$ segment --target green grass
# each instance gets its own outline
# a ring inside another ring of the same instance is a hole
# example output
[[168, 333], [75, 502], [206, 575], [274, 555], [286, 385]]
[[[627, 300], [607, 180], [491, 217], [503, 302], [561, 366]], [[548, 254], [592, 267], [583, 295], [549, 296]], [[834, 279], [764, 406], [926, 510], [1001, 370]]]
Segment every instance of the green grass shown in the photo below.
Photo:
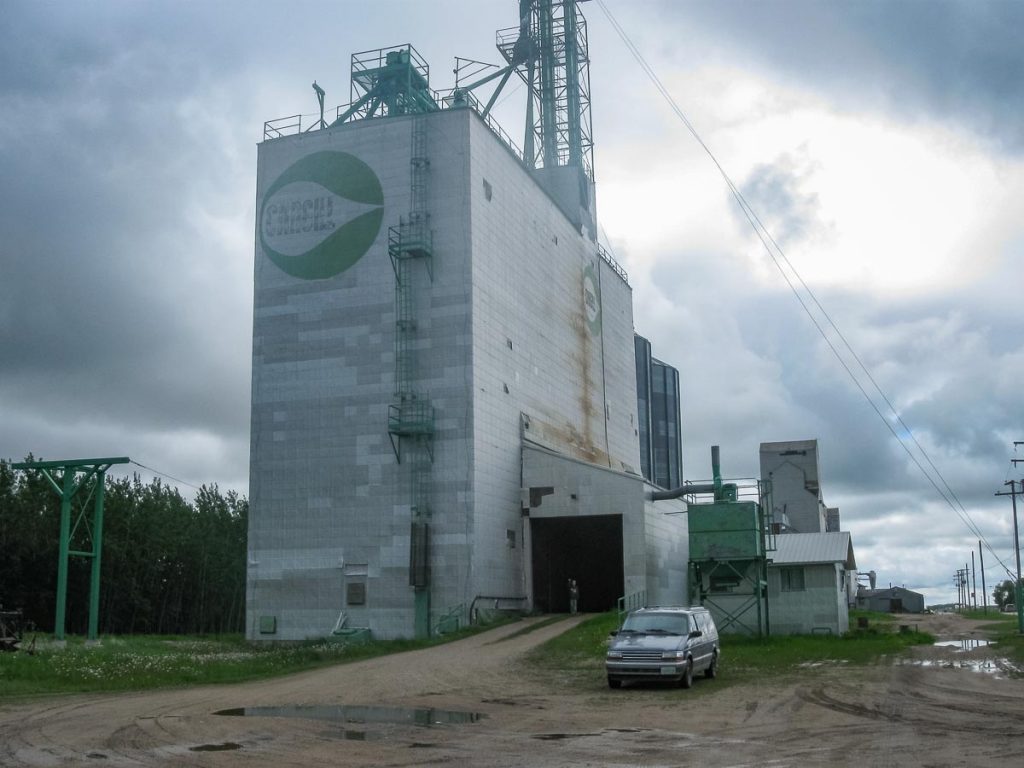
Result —
[[894, 614], [881, 612], [857, 609], [851, 609], [849, 612], [849, 623], [851, 628], [856, 628], [858, 623], [858, 619], [866, 619], [870, 625], [879, 623], [886, 624], [890, 624], [894, 622], [896, 618]]
[[104, 637], [98, 645], [87, 647], [82, 638], [68, 638], [65, 648], [42, 643], [35, 653], [0, 653], [0, 698], [38, 694], [138, 690], [199, 684], [238, 682], [269, 677], [427, 647], [459, 639], [496, 626], [491, 624], [484, 627], [475, 627], [427, 640], [400, 640], [345, 643], [332, 639], [285, 645], [251, 645], [240, 635], [205, 637], [146, 636]]
[[990, 608], [987, 613], [981, 610], [965, 612], [967, 618], [986, 621], [982, 628], [998, 646], [1000, 655], [1004, 656], [1020, 666], [1024, 665], [1024, 636], [1019, 633], [1017, 613], [1003, 613]]
[[530, 663], [544, 670], [580, 670], [603, 669], [604, 660], [609, 633], [618, 628], [620, 623], [616, 612], [609, 612], [586, 619], [572, 629], [547, 641], [531, 651], [527, 658]]
[[990, 607], [987, 612], [981, 609], [964, 611], [960, 615], [973, 620], [990, 621], [997, 625], [1008, 624], [1016, 625], [1017, 615], [1015, 612], [1011, 613], [1003, 612], [994, 607]]
[[[798, 670], [811, 671], [821, 666], [842, 664], [863, 665], [875, 663], [884, 656], [898, 654], [909, 646], [934, 642], [932, 635], [914, 631], [901, 633], [887, 614], [868, 614], [869, 629], [854, 630], [844, 636], [784, 636], [761, 638], [728, 635], [721, 638], [723, 679], [724, 684], [762, 679], [768, 676], [781, 676]], [[587, 688], [604, 685], [604, 659], [609, 633], [619, 626], [617, 614], [613, 612], [588, 619], [575, 628], [541, 645], [530, 654], [528, 661], [545, 675], [557, 675], [561, 682]], [[851, 612], [851, 623], [856, 624], [852, 617], [865, 612]]]
[[[0, 653], [0, 698], [35, 694], [135, 690], [209, 683], [226, 683], [258, 679], [436, 645], [492, 628], [493, 624], [426, 640], [373, 641], [361, 644], [320, 641], [283, 646], [251, 645], [240, 635], [198, 638], [144, 636], [103, 638], [99, 646], [87, 647], [81, 638], [71, 638], [64, 649], [44, 645], [36, 654]], [[897, 654], [910, 645], [933, 642], [931, 635], [915, 632], [901, 633], [887, 614], [868, 614], [869, 629], [853, 631], [844, 637], [806, 636], [759, 638], [723, 636], [723, 684], [760, 679], [832, 664], [870, 664], [887, 655]], [[540, 676], [581, 690], [604, 686], [604, 657], [609, 633], [619, 626], [616, 612], [594, 616], [536, 648], [527, 658]], [[1016, 634], [1013, 618], [991, 614], [997, 639], [1020, 660], [1024, 660], [1024, 639]], [[563, 617], [553, 617], [521, 631], [536, 630]], [[855, 617], [862, 612], [851, 612], [851, 624], [856, 625]]]
[[722, 639], [723, 656], [733, 679], [759, 679], [767, 675], [782, 675], [798, 670], [807, 670], [830, 665], [866, 665], [878, 662], [882, 657], [899, 654], [910, 646], [934, 643], [934, 636], [917, 631], [899, 632], [888, 626], [875, 627], [864, 630], [854, 630], [842, 636], [816, 635], [785, 636], [760, 638], [730, 636]]

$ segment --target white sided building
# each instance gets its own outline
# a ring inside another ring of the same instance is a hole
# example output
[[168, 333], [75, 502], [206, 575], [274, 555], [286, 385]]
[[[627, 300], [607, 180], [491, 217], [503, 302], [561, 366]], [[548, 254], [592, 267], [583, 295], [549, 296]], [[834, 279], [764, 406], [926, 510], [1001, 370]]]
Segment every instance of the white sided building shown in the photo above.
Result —
[[666, 516], [645, 501], [639, 454], [631, 290], [621, 269], [600, 252], [594, 238], [593, 185], [578, 169], [575, 205], [554, 197], [471, 105], [369, 118], [269, 138], [258, 146], [247, 633], [254, 640], [294, 640], [367, 627], [376, 637], [423, 636], [482, 607], [564, 611], [568, 604], [567, 579], [577, 580], [582, 610], [608, 610], [622, 594], [645, 591], [658, 602], [680, 602], [686, 593], [686, 526], [683, 516]]

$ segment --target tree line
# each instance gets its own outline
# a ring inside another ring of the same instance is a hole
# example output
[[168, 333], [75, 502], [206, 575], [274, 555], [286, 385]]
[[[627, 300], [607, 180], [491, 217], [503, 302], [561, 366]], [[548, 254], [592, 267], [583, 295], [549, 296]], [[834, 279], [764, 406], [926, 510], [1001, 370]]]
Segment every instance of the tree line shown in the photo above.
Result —
[[[243, 631], [244, 625], [248, 500], [232, 491], [223, 494], [216, 485], [202, 486], [191, 502], [158, 478], [144, 485], [136, 474], [133, 478], [105, 478], [99, 621], [100, 634], [205, 634]], [[40, 470], [13, 470], [8, 462], [0, 461], [0, 605], [5, 610], [18, 610], [41, 631], [53, 631], [56, 602], [61, 499]], [[88, 620], [90, 558], [73, 556], [69, 561], [66, 609], [66, 632], [84, 635]], [[91, 525], [93, 504], [86, 487], [75, 496], [72, 508], [72, 525], [82, 504], [86, 502], [85, 517]], [[80, 526], [72, 542], [72, 549], [92, 549]]]
[[[1007, 606], [1015, 603], [1015, 590], [1013, 580], [1007, 579], [1002, 582], [995, 587], [992, 595], [997, 607], [1001, 610], [1007, 610]], [[1024, 587], [1024, 579], [1021, 579], [1021, 586]]]

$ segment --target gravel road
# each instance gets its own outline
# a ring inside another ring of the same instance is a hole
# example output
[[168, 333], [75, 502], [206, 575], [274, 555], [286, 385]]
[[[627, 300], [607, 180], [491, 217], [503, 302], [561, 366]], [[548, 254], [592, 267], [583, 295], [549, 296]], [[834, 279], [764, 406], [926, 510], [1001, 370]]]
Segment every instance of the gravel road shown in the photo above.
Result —
[[[927, 648], [865, 668], [825, 665], [804, 670], [799, 677], [750, 685], [728, 685], [728, 648], [718, 681], [698, 680], [689, 692], [646, 687], [609, 691], [599, 675], [582, 692], [577, 682], [571, 692], [558, 675], [542, 675], [522, 662], [525, 651], [575, 625], [579, 616], [523, 634], [533, 618], [443, 646], [260, 682], [144, 693], [45, 697], [0, 705], [0, 765], [7, 766], [421, 766], [897, 766], [1024, 766], [1024, 682], [999, 656], [998, 647], [970, 648], [981, 635], [977, 624], [949, 615], [900, 618], [946, 640], [969, 641], [951, 646]], [[214, 712], [247, 708], [248, 716], [223, 716]], [[285, 708], [251, 716], [259, 708]]]

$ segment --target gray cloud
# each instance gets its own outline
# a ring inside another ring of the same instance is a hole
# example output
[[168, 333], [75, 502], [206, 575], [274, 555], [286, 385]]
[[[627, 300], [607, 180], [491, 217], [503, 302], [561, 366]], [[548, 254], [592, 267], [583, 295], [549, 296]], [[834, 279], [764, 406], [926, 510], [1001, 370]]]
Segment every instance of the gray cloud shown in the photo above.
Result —
[[[83, 430], [100, 443], [112, 431], [120, 433], [123, 454], [144, 443], [151, 451], [160, 444], [145, 435], [162, 434], [172, 443], [174, 433], [244, 435], [249, 421], [242, 391], [247, 391], [248, 288], [251, 260], [248, 249], [227, 253], [209, 224], [219, 216], [245, 227], [248, 179], [223, 159], [218, 145], [191, 131], [182, 104], [206, 95], [196, 91], [204, 66], [188, 49], [154, 41], [161, 25], [140, 30], [139, 6], [125, 7], [127, 18], [108, 19], [85, 34], [74, 18], [33, 16], [23, 8], [16, 23], [18, 43], [4, 49], [5, 136], [0, 149], [0, 173], [12, 182], [0, 187], [0, 229], [4, 230], [2, 304], [0, 401], [5, 412], [21, 414], [20, 423], [62, 424], [67, 431]], [[68, 450], [69, 438], [56, 429], [19, 430], [9, 422], [0, 451], [17, 459], [29, 451], [53, 456]], [[244, 479], [244, 456], [238, 456], [230, 476]], [[229, 346], [217, 341], [224, 335], [234, 338]]]
[[[445, 64], [453, 53], [494, 59], [492, 30], [515, 22], [515, 9], [501, 4], [379, 2], [370, 14], [330, 2], [259, 6], [240, 2], [158, 5], [116, 1], [99, 4], [7, 4], [0, 48], [0, 99], [5, 106], [0, 136], [0, 230], [5, 234], [0, 256], [0, 410], [6, 415], [0, 435], [0, 457], [124, 454], [193, 482], [217, 480], [244, 488], [247, 479], [255, 149], [264, 119], [311, 110], [315, 102], [309, 85], [315, 77], [328, 86], [329, 105], [348, 101], [348, 56], [354, 51], [411, 41], [435, 64], [435, 85], [451, 86]], [[470, 41], [456, 29], [425, 34], [428, 20], [456, 12], [480, 33]]]
[[[861, 567], [877, 569], [884, 577], [928, 589], [936, 600], [949, 592], [949, 576], [958, 564], [941, 560], [947, 548], [956, 559], [976, 545], [976, 537], [923, 474], [861, 394], [783, 283], [761, 285], [746, 272], [742, 261], [725, 253], [685, 251], [660, 254], [652, 271], [633, 269], [635, 293], [645, 298], [636, 304], [637, 329], [653, 340], [657, 356], [682, 370], [684, 468], [687, 479], [704, 480], [710, 473], [708, 445], [723, 445], [723, 469], [730, 476], [751, 477], [757, 474], [757, 448], [761, 441], [818, 438], [825, 501], [841, 508], [845, 527], [853, 531]], [[1020, 322], [986, 301], [984, 292], [958, 294], [951, 309], [949, 294], [894, 302], [847, 290], [819, 290], [817, 294], [927, 452], [927, 459], [908, 438], [906, 445], [955, 506], [954, 494], [1005, 561], [1012, 558], [1002, 526], [1007, 518], [992, 495], [1001, 486], [1013, 427], [1020, 424], [1019, 396], [1010, 382], [1020, 381], [1024, 350]], [[859, 379], [898, 433], [904, 434], [863, 373]], [[660, 297], [670, 297], [679, 306], [665, 312]], [[991, 557], [986, 565], [992, 576], [1002, 571]], [[953, 491], [948, 490], [929, 464], [929, 457]]]
[[[801, 185], [814, 171], [807, 159], [788, 155], [777, 158], [774, 162], [759, 165], [752, 169], [747, 178], [738, 185], [744, 199], [779, 244], [786, 247], [816, 231], [828, 228], [821, 222], [819, 201], [816, 195], [802, 189]], [[746, 223], [746, 219], [738, 204], [732, 207], [737, 220]]]
[[[965, 126], [1015, 153], [1024, 151], [1024, 54], [1019, 40], [1024, 24], [1024, 5], [1010, 0], [934, 0], [930, 2], [890, 2], [886, 0], [788, 0], [784, 2], [754, 3], [737, 0], [679, 3], [661, 0], [658, 14], [677, 21], [696, 47], [729, 46], [728, 57], [768, 67], [773, 73], [827, 92], [835, 107], [854, 111], [869, 108], [889, 112], [911, 121], [924, 114]], [[622, 16], [623, 8], [612, 8]]]
[[[313, 110], [312, 79], [327, 87], [329, 105], [347, 101], [350, 52], [411, 41], [431, 63], [434, 86], [449, 87], [452, 54], [494, 61], [493, 30], [515, 24], [514, 0], [480, 3], [451, 0], [445, 3], [379, 2], [364, 7], [332, 3], [85, 4], [7, 3], [0, 52], [0, 233], [0, 413], [0, 456], [18, 458], [30, 451], [50, 457], [123, 454], [192, 482], [215, 480], [244, 490], [247, 466], [255, 150], [264, 119]], [[727, 475], [756, 476], [758, 443], [765, 440], [819, 438], [827, 502], [841, 504], [866, 567], [902, 569], [905, 578], [939, 584], [898, 539], [939, 520], [942, 547], [970, 538], [863, 401], [785, 288], [758, 285], [745, 259], [725, 250], [687, 250], [684, 231], [677, 251], [651, 254], [652, 268], [632, 268], [637, 330], [653, 340], [656, 355], [682, 369], [685, 467], [690, 480], [710, 475], [709, 444], [720, 443]], [[609, 2], [621, 21], [662, 35], [656, 60], [694, 49], [821, 89], [840, 110], [892, 110], [909, 121], [924, 114], [967, 126], [1012, 151], [1024, 149], [1021, 137], [1020, 3], [662, 3], [627, 20], [624, 3]], [[852, 289], [822, 296], [963, 500], [994, 532], [1007, 516], [982, 517], [1004, 476], [1006, 453], [1020, 426], [1021, 325], [991, 297], [1012, 298], [1011, 281], [998, 274], [953, 295], [885, 303]], [[636, 85], [641, 76], [611, 37], [594, 3], [588, 5], [595, 71], [595, 117], [608, 116], [597, 137], [597, 169], [604, 151], [631, 150], [679, 131]], [[800, 155], [765, 159], [743, 187], [779, 237], [795, 243], [828, 227], [801, 183], [816, 171]], [[503, 127], [519, 136], [520, 124], [507, 117]]]

